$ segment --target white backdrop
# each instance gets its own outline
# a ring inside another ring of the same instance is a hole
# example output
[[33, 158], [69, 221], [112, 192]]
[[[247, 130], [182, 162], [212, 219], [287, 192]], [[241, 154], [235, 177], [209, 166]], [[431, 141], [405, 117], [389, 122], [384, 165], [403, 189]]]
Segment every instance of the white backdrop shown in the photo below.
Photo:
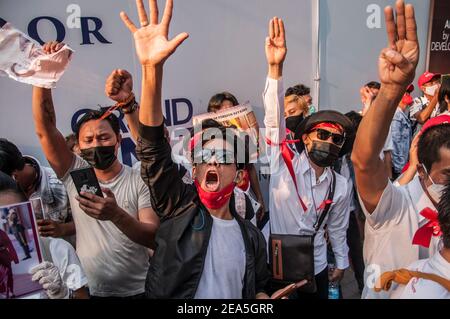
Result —
[[[163, 96], [171, 111], [166, 115], [173, 129], [176, 120], [188, 122], [183, 126], [189, 126], [190, 122], [188, 102], [193, 105], [193, 115], [205, 112], [208, 100], [215, 93], [226, 90], [234, 93], [241, 102], [250, 101], [262, 126], [263, 112], [261, 95], [266, 75], [264, 44], [269, 19], [274, 16], [283, 17], [287, 30], [288, 56], [285, 66], [284, 80], [287, 87], [301, 82], [313, 88], [313, 77], [315, 62], [313, 58], [313, 44], [317, 42], [313, 34], [313, 0], [176, 0], [170, 35], [185, 31], [191, 36], [166, 64], [164, 77]], [[30, 22], [37, 17], [47, 16], [58, 19], [65, 28], [65, 41], [75, 50], [74, 59], [53, 93], [59, 129], [65, 134], [70, 133], [73, 115], [81, 109], [107, 105], [111, 103], [104, 95], [104, 80], [114, 68], [128, 69], [134, 76], [135, 92], [140, 96], [140, 69], [135, 57], [132, 38], [119, 17], [119, 12], [124, 9], [137, 23], [137, 16], [134, 0], [0, 0], [0, 17], [10, 22], [22, 31], [27, 32]], [[377, 79], [376, 65], [378, 53], [386, 42], [383, 18], [383, 7], [394, 2], [386, 0], [319, 0], [321, 62], [320, 87], [320, 109], [333, 108], [344, 112], [359, 108], [359, 87], [370, 80]], [[5, 78], [0, 78], [1, 115], [0, 120], [0, 136], [5, 137], [16, 143], [25, 154], [30, 154], [45, 162], [34, 133], [31, 112], [31, 87]], [[416, 8], [422, 52], [418, 73], [424, 72], [429, 0], [412, 0]], [[95, 27], [93, 17], [102, 23], [100, 33], [109, 43], [102, 43], [91, 34], [90, 38], [91, 44], [83, 44], [82, 30], [77, 27], [78, 16], [91, 18], [88, 25], [91, 30]], [[54, 25], [43, 18], [37, 25], [37, 32], [43, 41], [53, 40], [57, 36]], [[130, 140], [125, 139], [122, 152], [129, 161]], [[172, 106], [179, 99], [175, 107], [177, 118], [174, 118]], [[165, 1], [159, 0], [161, 13]], [[124, 137], [129, 136], [124, 125]]]

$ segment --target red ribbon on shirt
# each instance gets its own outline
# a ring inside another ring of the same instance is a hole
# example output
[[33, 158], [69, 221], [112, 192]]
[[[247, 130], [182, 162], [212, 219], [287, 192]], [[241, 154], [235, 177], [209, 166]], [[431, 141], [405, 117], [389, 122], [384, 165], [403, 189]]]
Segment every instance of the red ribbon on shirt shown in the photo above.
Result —
[[413, 244], [429, 248], [431, 240], [433, 236], [437, 237], [443, 235], [438, 221], [438, 213], [432, 209], [427, 207], [420, 212], [422, 216], [429, 220], [426, 224], [419, 228], [416, 232], [413, 239]]
[[[293, 180], [298, 198], [299, 198], [300, 203], [305, 213], [307, 212], [307, 207], [299, 195], [296, 177], [295, 174], [293, 167], [292, 160], [294, 156], [294, 152], [289, 148], [288, 144], [294, 144], [298, 142], [300, 142], [300, 140], [289, 140], [285, 139], [279, 144], [281, 152], [281, 154], [290, 174]], [[267, 144], [270, 145], [274, 145], [270, 139], [266, 138]]]
[[319, 207], [319, 209], [323, 209], [322, 210], [326, 208], [327, 205], [331, 205], [333, 202], [332, 200], [328, 199], [327, 199], [323, 201]]

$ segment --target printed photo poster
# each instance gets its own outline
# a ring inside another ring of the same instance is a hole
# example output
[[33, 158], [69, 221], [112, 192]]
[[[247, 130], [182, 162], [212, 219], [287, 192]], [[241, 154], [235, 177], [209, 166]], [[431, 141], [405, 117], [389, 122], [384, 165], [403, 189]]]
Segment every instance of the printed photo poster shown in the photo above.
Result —
[[31, 281], [30, 269], [42, 262], [42, 257], [32, 204], [29, 202], [24, 202], [0, 207], [0, 299], [9, 299], [22, 298], [42, 290], [41, 285]]
[[450, 40], [449, 42], [450, 34], [450, 0], [434, 0], [432, 5], [431, 28], [430, 34], [429, 61], [429, 71], [435, 73], [446, 74], [450, 73]]
[[260, 141], [259, 128], [258, 122], [252, 107], [247, 101], [245, 104], [240, 105], [222, 110], [217, 112], [206, 113], [199, 115], [193, 117], [193, 127], [200, 125], [205, 119], [211, 119], [216, 121], [226, 127], [234, 127], [238, 130], [246, 134], [240, 137], [248, 136], [249, 142], [249, 158], [251, 162], [255, 162], [259, 154]]

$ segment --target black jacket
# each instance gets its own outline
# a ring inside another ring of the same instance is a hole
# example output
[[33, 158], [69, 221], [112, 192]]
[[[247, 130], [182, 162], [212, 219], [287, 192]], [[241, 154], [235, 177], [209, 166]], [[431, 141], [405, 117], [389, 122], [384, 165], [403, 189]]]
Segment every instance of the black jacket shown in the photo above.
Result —
[[[156, 249], [151, 261], [146, 280], [146, 293], [148, 298], [194, 298], [202, 273], [213, 222], [212, 218], [201, 203], [194, 185], [185, 184], [181, 179], [177, 166], [171, 159], [171, 148], [164, 136], [163, 125], [156, 127], [144, 126], [140, 124], [140, 136], [136, 150], [138, 157], [142, 164], [141, 171], [142, 178], [149, 187], [151, 198], [152, 207], [159, 216], [161, 223], [155, 239], [156, 243]], [[244, 240], [246, 252], [246, 267], [242, 294], [244, 299], [252, 299], [260, 292], [264, 292], [270, 277], [267, 265], [266, 243], [262, 234], [250, 221], [242, 220], [235, 211], [233, 197], [230, 203], [230, 210], [240, 226]]]

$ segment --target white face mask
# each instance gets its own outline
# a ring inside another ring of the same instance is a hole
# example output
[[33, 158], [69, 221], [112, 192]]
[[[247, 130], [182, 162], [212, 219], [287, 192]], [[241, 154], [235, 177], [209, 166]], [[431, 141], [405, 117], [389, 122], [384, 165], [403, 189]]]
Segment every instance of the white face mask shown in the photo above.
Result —
[[425, 87], [424, 91], [427, 95], [432, 96], [434, 96], [437, 90], [438, 86], [439, 85], [432, 85], [434, 86]]
[[433, 200], [435, 203], [439, 203], [443, 192], [445, 188], [445, 185], [440, 184], [436, 184], [428, 173], [424, 165], [423, 167], [424, 169], [428, 176], [428, 177], [432, 183], [431, 185], [427, 187], [427, 190], [430, 196]]
[[439, 203], [443, 192], [445, 188], [445, 185], [437, 184], [432, 183], [428, 188], [427, 186], [427, 190], [432, 199], [437, 203]]

